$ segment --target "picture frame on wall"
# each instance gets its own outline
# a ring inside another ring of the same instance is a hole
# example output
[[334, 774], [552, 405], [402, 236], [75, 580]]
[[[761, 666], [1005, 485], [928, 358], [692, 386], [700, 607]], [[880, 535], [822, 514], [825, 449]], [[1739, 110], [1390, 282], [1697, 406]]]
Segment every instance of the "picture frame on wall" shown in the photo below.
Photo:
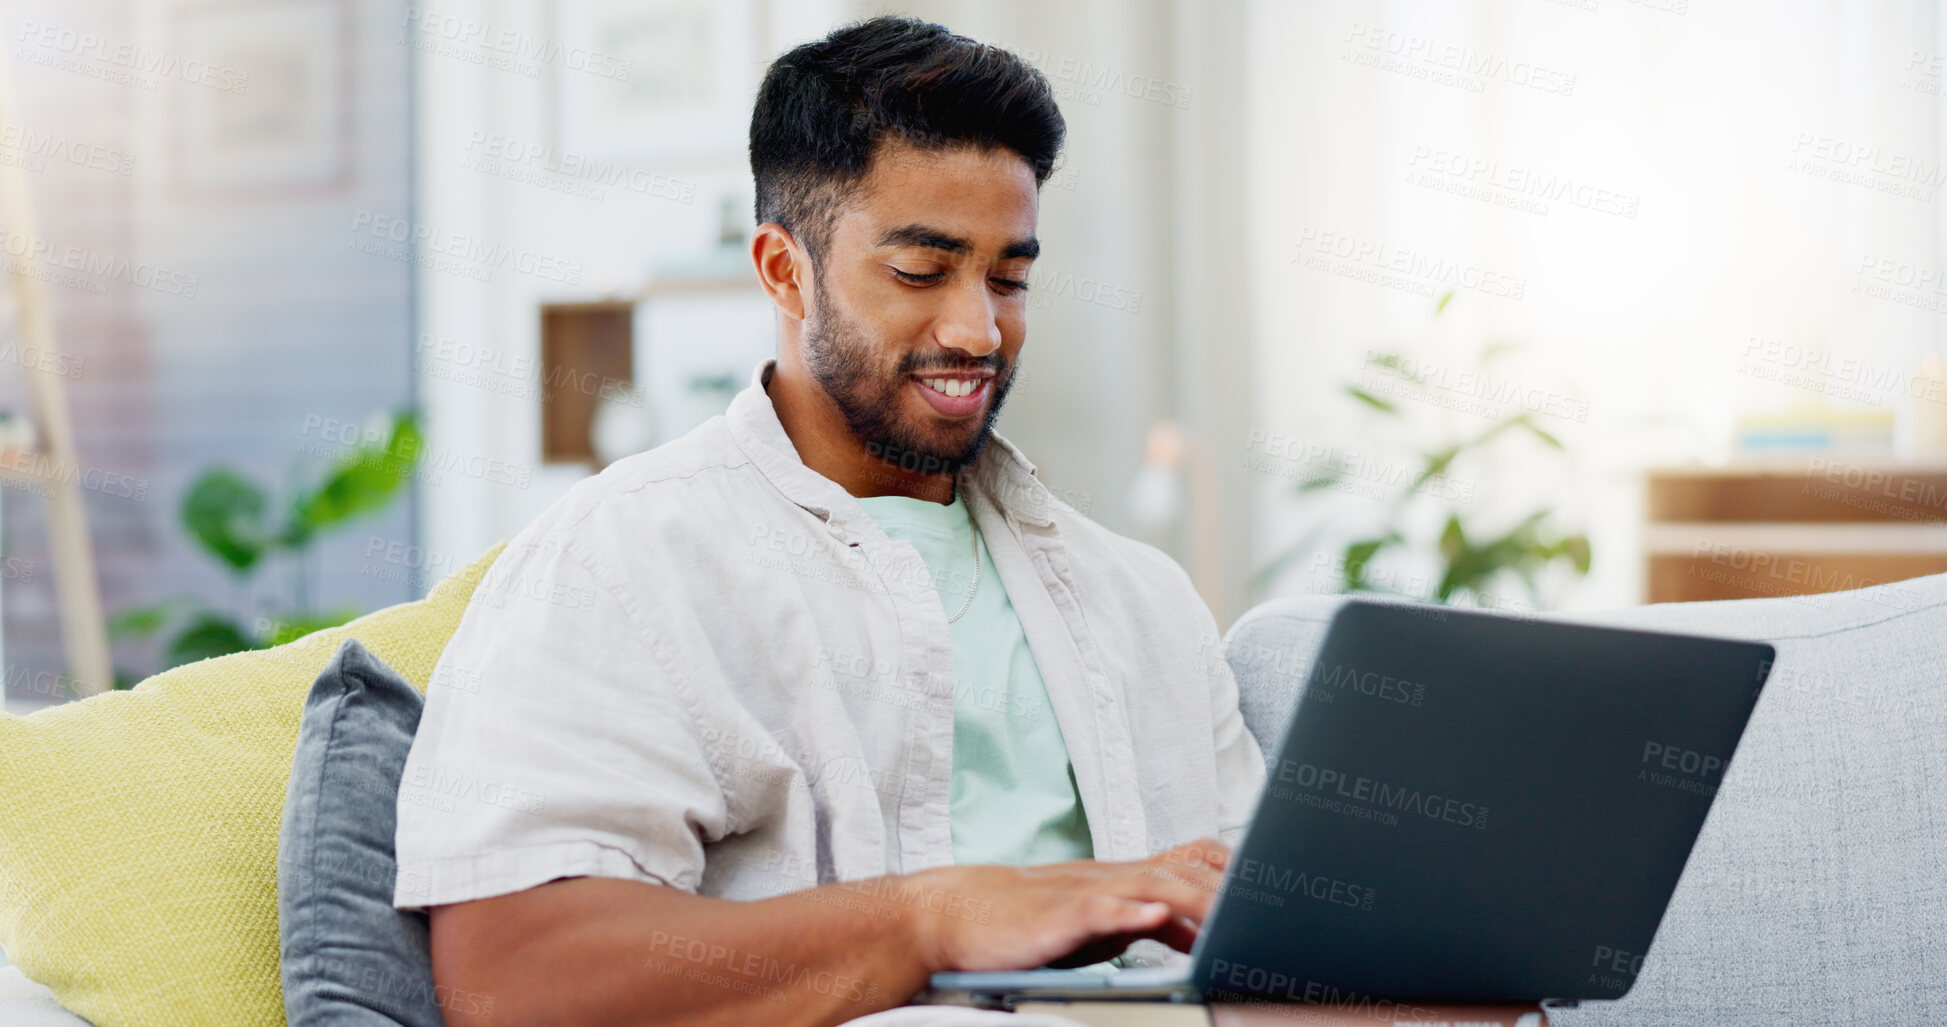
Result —
[[350, 88], [348, 11], [343, 0], [231, 0], [179, 6], [172, 11], [172, 44], [184, 62], [185, 80], [176, 84], [171, 108], [177, 124], [172, 136], [172, 177], [179, 192], [192, 195], [332, 189], [349, 182]]
[[554, 0], [554, 16], [562, 57], [552, 67], [553, 144], [561, 159], [601, 160], [652, 168], [740, 161], [744, 152], [749, 114], [758, 81], [754, 0]]

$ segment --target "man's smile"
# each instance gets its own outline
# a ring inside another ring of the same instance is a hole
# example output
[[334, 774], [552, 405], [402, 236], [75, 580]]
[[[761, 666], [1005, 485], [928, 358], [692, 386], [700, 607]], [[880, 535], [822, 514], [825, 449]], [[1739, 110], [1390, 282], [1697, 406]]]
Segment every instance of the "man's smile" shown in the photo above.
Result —
[[910, 378], [912, 385], [935, 411], [943, 416], [956, 419], [975, 416], [984, 408], [992, 375], [960, 372], [948, 374], [915, 375]]

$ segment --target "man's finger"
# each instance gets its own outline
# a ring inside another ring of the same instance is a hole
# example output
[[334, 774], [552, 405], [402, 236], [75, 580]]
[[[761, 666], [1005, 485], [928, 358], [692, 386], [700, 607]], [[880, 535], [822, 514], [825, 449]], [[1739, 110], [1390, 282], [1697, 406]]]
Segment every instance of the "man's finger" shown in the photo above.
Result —
[[1114, 893], [1128, 899], [1166, 903], [1173, 913], [1199, 925], [1204, 921], [1213, 898], [1214, 888], [1207, 888], [1187, 882], [1181, 874], [1155, 874], [1146, 870], [1126, 876], [1112, 886]]
[[1165, 924], [1175, 914], [1167, 902], [1107, 893], [1097, 893], [1084, 900], [1080, 920], [1090, 934], [1098, 936], [1111, 936], [1125, 934], [1145, 934]]
[[1215, 892], [1220, 886], [1224, 876], [1221, 872], [1199, 864], [1156, 862], [1148, 865], [1144, 870], [1145, 874], [1165, 880], [1175, 881], [1206, 892]]
[[1231, 853], [1230, 847], [1215, 839], [1206, 837], [1169, 849], [1157, 858], [1165, 862], [1203, 865], [1220, 872], [1228, 866]]

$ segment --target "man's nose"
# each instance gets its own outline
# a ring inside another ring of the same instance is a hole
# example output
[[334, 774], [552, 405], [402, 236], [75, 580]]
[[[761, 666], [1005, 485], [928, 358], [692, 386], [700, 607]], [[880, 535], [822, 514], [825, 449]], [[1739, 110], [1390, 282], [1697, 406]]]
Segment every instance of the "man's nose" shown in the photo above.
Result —
[[946, 301], [946, 307], [941, 313], [935, 332], [937, 341], [944, 347], [977, 356], [984, 356], [998, 349], [1002, 342], [995, 305], [985, 281], [981, 279], [967, 287], [956, 287]]

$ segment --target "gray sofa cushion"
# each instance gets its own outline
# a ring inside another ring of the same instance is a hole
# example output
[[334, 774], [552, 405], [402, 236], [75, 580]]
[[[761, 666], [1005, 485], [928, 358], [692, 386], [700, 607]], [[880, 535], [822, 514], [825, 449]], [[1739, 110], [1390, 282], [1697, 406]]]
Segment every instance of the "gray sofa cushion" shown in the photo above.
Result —
[[400, 912], [393, 908], [395, 803], [405, 761], [424, 704], [422, 695], [355, 640], [347, 640], [317, 679], [306, 701], [286, 802], [279, 852], [279, 912], [286, 1014], [291, 1026], [442, 1027], [442, 1015], [434, 993], [426, 915]]
[[[1947, 1023], [1947, 574], [1824, 596], [1649, 606], [1564, 619], [1767, 641], [1778, 647], [1778, 659], [1633, 991], [1622, 999], [1550, 1013], [1558, 1027], [1695, 1023], [1722, 1025]], [[1274, 744], [1338, 597], [1310, 596], [1265, 603], [1246, 614], [1226, 635], [1226, 654], [1238, 679], [1243, 717], [1267, 750]]]
[[88, 1022], [59, 1005], [50, 990], [26, 977], [17, 967], [0, 966], [0, 1025], [7, 1027], [89, 1027]]

